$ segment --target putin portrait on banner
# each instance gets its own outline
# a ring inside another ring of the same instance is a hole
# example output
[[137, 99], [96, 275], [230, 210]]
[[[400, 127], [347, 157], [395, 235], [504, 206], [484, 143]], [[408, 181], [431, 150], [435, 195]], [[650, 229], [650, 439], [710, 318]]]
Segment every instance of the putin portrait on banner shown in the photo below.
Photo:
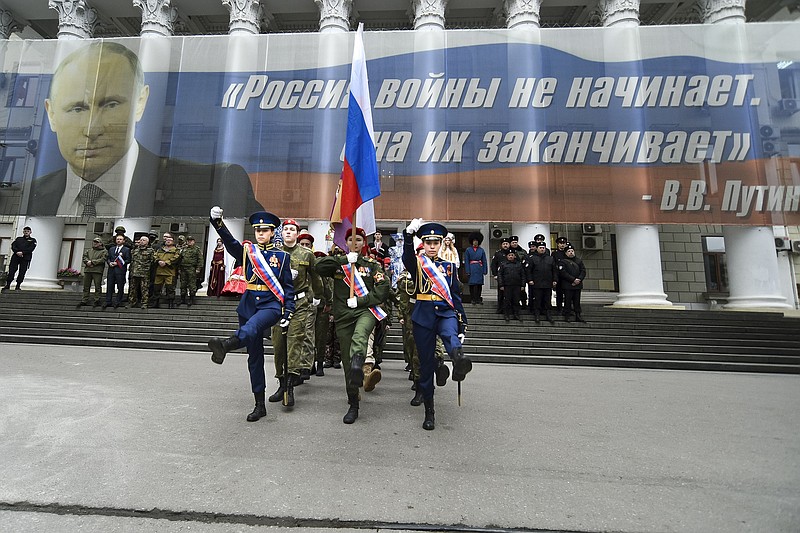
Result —
[[242, 216], [262, 208], [255, 200], [249, 176], [239, 164], [202, 164], [159, 156], [147, 150], [134, 139], [135, 125], [142, 119], [150, 94], [138, 57], [128, 48], [117, 43], [101, 42], [88, 45], [69, 54], [55, 70], [45, 106], [51, 129], [56, 135], [60, 153], [67, 163], [66, 167], [36, 178], [32, 181], [27, 213], [31, 216], [137, 217], [154, 216], [205, 216], [209, 205], [218, 205], [233, 216]]

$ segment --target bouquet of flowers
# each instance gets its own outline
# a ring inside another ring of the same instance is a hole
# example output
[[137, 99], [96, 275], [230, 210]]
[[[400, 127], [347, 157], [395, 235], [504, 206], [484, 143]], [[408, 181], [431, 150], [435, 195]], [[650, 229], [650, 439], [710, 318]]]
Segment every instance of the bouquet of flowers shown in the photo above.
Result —
[[82, 274], [77, 270], [70, 268], [62, 268], [57, 271], [57, 277], [62, 278], [78, 277]]

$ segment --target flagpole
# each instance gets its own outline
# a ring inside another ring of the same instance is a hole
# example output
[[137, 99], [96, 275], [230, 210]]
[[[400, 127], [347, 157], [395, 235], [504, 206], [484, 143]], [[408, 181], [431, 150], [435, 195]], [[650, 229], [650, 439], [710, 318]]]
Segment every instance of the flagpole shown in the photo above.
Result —
[[[351, 230], [352, 242], [355, 243], [357, 232], [357, 216], [358, 208], [353, 212], [352, 221], [352, 226]], [[356, 271], [355, 262], [352, 268], [352, 273], [350, 287], [350, 298], [354, 298], [354, 290]]]

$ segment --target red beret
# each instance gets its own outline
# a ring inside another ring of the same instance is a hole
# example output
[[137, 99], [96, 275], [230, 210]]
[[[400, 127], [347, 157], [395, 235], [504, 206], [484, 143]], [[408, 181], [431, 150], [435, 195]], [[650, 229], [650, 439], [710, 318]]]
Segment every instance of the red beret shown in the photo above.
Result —
[[298, 235], [297, 240], [299, 241], [305, 239], [310, 240], [313, 245], [314, 241], [314, 237], [311, 234], [307, 232], [303, 232]]
[[283, 224], [284, 226], [289, 225], [293, 225], [298, 229], [300, 227], [296, 220], [292, 219], [287, 219], [283, 221]]
[[[356, 234], [362, 236], [366, 242], [367, 236], [363, 228], [357, 227], [359, 228], [355, 228]], [[353, 228], [350, 228], [346, 233], [345, 238], [346, 238], [351, 236], [353, 232]]]
[[324, 252], [320, 251], [315, 251], [314, 254], [317, 258], [325, 257], [328, 255]]

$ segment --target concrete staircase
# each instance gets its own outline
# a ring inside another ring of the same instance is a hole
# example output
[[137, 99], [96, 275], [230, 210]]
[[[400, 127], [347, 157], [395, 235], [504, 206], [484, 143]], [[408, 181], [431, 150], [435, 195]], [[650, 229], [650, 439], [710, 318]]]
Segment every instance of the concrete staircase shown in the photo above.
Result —
[[[782, 313], [637, 309], [621, 309], [592, 305], [585, 306], [586, 324], [566, 323], [558, 319], [554, 326], [546, 322], [536, 326], [529, 314], [522, 314], [523, 322], [506, 323], [490, 303], [483, 306], [466, 305], [470, 323], [465, 351], [477, 362], [759, 372], [800, 373], [800, 318], [785, 317]], [[0, 342], [38, 343], [55, 345], [120, 346], [131, 348], [197, 351], [206, 351], [208, 337], [229, 335], [238, 327], [235, 309], [239, 299], [199, 297], [192, 308], [139, 310], [87, 308], [74, 309], [81, 295], [67, 291], [42, 291], [22, 290], [0, 294]], [[389, 359], [402, 359], [402, 345], [399, 326], [396, 322], [390, 330], [385, 356]], [[267, 353], [271, 353], [271, 344], [267, 341]]]

